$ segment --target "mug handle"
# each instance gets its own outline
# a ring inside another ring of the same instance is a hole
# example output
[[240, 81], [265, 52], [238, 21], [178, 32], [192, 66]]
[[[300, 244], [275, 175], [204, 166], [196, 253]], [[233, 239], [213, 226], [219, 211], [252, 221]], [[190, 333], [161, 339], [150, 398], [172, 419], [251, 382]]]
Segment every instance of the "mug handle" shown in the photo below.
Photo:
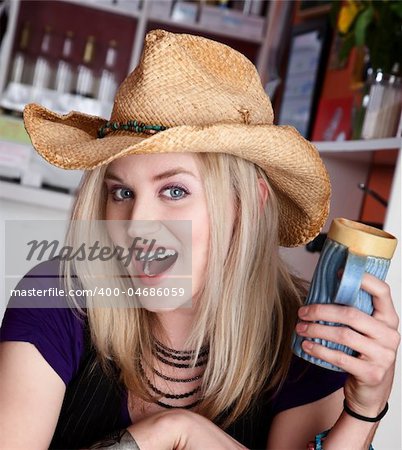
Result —
[[334, 299], [334, 303], [350, 306], [355, 306], [357, 299], [357, 295], [360, 288], [363, 276], [365, 272], [367, 256], [357, 254], [349, 251], [348, 254], [341, 281]]

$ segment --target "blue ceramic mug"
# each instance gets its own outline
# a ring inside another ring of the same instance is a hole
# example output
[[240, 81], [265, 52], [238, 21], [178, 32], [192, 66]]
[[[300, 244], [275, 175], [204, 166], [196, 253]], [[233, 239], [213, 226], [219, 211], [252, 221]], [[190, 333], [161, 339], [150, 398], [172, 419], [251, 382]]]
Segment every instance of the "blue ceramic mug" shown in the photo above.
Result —
[[[363, 224], [342, 218], [333, 220], [314, 273], [305, 304], [322, 304], [335, 303], [355, 307], [370, 315], [373, 313], [373, 305], [371, 295], [360, 289], [362, 278], [365, 272], [372, 274], [381, 280], [385, 279], [391, 260], [397, 244], [397, 239], [389, 233]], [[301, 346], [302, 342], [305, 338], [294, 333], [292, 347], [296, 355], [310, 362], [332, 370], [339, 371], [343, 370], [329, 363], [316, 358], [304, 352]], [[340, 350], [354, 357], [357, 353], [349, 347], [324, 340], [306, 338], [332, 349]], [[336, 323], [320, 322], [327, 325], [344, 326]], [[343, 276], [339, 280], [339, 272], [343, 268]]]

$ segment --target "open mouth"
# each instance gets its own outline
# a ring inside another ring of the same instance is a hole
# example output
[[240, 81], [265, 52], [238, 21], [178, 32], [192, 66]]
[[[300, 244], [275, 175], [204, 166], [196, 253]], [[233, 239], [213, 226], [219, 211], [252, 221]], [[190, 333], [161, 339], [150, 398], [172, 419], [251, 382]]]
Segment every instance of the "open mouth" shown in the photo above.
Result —
[[172, 268], [176, 261], [178, 257], [178, 252], [174, 250], [170, 249], [165, 249], [162, 254], [159, 248], [158, 250], [148, 253], [141, 251], [134, 260], [134, 264], [140, 277], [156, 277], [160, 276], [164, 274]]

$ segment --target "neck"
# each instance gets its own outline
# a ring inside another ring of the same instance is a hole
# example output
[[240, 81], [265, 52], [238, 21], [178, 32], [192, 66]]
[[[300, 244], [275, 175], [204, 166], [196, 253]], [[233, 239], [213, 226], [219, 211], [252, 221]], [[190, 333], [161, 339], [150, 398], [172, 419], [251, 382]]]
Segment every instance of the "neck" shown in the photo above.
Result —
[[171, 311], [159, 311], [155, 313], [157, 316], [160, 324], [164, 330], [165, 336], [163, 337], [156, 335], [155, 337], [162, 342], [167, 344], [170, 347], [179, 350], [184, 349], [185, 343], [190, 333], [190, 332], [194, 317], [194, 308], [181, 308]]

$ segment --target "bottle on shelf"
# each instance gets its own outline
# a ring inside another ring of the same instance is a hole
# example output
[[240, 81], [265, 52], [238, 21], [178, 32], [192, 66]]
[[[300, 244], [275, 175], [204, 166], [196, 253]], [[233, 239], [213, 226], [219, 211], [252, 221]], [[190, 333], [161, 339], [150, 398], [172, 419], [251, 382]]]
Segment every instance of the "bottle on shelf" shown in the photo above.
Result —
[[100, 77], [97, 98], [103, 102], [112, 102], [114, 98], [117, 87], [117, 82], [116, 77], [114, 72], [116, 63], [117, 55], [117, 44], [115, 40], [110, 40], [108, 48], [106, 54], [105, 64]]
[[32, 82], [32, 86], [40, 91], [50, 87], [51, 75], [52, 74], [51, 67], [48, 57], [49, 55], [52, 28], [48, 24], [44, 30], [44, 34], [42, 39], [41, 48], [41, 53], [36, 62]]
[[12, 64], [12, 68], [10, 80], [11, 82], [23, 84], [26, 80], [27, 65], [26, 52], [28, 46], [30, 34], [30, 22], [25, 22], [21, 33], [18, 51], [16, 53]]
[[62, 53], [62, 57], [58, 64], [55, 81], [54, 89], [58, 92], [63, 93], [70, 92], [72, 85], [72, 70], [71, 65], [69, 62], [71, 56], [72, 50], [73, 37], [74, 35], [72, 31], [68, 31], [64, 41]]
[[30, 99], [30, 91], [31, 87], [27, 84], [30, 82], [31, 64], [30, 58], [28, 57], [27, 52], [30, 37], [31, 27], [29, 22], [25, 22], [21, 32], [19, 45], [11, 66], [11, 71], [9, 81], [4, 93], [0, 94], [0, 106], [13, 114], [19, 115], [22, 111], [25, 105]]
[[362, 130], [361, 134], [363, 139], [370, 139], [392, 137], [396, 135], [401, 112], [402, 96], [402, 82], [401, 77], [398, 77], [400, 71], [398, 62], [393, 67], [391, 74], [384, 73], [383, 69], [377, 69], [374, 76], [369, 81], [368, 101], [362, 126]]
[[86, 97], [93, 98], [94, 94], [94, 88], [95, 80], [92, 67], [91, 66], [93, 62], [94, 57], [95, 43], [95, 37], [90, 35], [87, 39], [84, 52], [82, 63], [78, 66], [77, 71], [77, 80], [74, 94], [80, 95]]

